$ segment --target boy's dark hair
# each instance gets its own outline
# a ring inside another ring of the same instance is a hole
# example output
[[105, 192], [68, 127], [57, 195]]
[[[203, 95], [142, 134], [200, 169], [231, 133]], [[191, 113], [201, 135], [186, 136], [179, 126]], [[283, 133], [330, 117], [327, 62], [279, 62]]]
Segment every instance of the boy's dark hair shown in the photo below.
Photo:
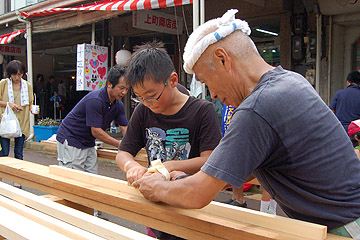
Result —
[[164, 47], [164, 44], [161, 42], [151, 42], [140, 46], [136, 46], [135, 51], [130, 59], [128, 71], [124, 80], [131, 86], [139, 84], [143, 85], [145, 78], [153, 80], [158, 83], [164, 83], [170, 75], [175, 69], [172, 61], [170, 57]]
[[17, 60], [13, 60], [8, 63], [5, 72], [6, 70], [6, 76], [10, 78], [12, 74], [16, 75], [19, 72], [23, 74], [25, 74], [27, 71], [25, 66], [21, 61]]
[[109, 71], [107, 78], [107, 83], [111, 83], [112, 84], [112, 88], [114, 88], [119, 82], [120, 77], [124, 76], [126, 74], [127, 68], [127, 67], [122, 66], [118, 65], [114, 65]]
[[360, 82], [360, 72], [358, 71], [352, 71], [352, 72], [348, 74], [347, 79], [347, 81], [351, 84], [358, 84], [359, 86]]
[[358, 138], [356, 139], [360, 139], [360, 131], [350, 136], [350, 139], [353, 145], [353, 147], [355, 147], [359, 145], [358, 141], [355, 139], [355, 136]]

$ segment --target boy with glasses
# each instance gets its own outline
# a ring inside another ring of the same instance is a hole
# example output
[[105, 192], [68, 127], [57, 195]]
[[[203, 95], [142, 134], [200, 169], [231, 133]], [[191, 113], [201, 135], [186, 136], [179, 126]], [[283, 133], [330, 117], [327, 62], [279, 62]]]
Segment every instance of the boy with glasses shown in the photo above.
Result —
[[[126, 82], [131, 86], [136, 97], [141, 103], [136, 107], [129, 123], [127, 131], [120, 145], [116, 160], [119, 167], [126, 173], [129, 184], [142, 177], [149, 170], [135, 161], [134, 157], [141, 148], [145, 147], [148, 155], [149, 163], [153, 160], [160, 159], [170, 174], [172, 180], [183, 174], [193, 174], [199, 171], [221, 139], [220, 125], [213, 104], [207, 101], [181, 93], [177, 87], [178, 83], [178, 77], [171, 59], [161, 43], [151, 43], [139, 47], [130, 59], [128, 71], [125, 77]], [[162, 235], [161, 239], [168, 239]]]

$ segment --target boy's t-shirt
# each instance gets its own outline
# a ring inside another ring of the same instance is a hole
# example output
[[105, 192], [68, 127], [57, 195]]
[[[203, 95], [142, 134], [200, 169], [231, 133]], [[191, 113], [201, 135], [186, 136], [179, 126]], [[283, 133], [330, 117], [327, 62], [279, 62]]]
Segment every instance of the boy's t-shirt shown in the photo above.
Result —
[[129, 123], [127, 131], [118, 150], [126, 151], [135, 156], [141, 148], [145, 147], [148, 154], [148, 160], [151, 161], [157, 159], [164, 161], [177, 160], [184, 160], [200, 156], [201, 152], [215, 149], [221, 138], [221, 134], [219, 122], [213, 104], [207, 101], [190, 96], [184, 106], [174, 115], [166, 115], [153, 113], [150, 109], [141, 104], [136, 107]]

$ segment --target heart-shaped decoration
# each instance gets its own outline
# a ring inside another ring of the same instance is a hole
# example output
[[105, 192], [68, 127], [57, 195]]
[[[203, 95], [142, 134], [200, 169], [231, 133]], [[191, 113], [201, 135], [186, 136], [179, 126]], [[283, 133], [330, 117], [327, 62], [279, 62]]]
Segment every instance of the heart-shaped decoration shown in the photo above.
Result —
[[92, 89], [95, 90], [96, 86], [97, 85], [92, 85]]
[[97, 56], [97, 59], [101, 62], [105, 62], [107, 59], [107, 54], [105, 53], [106, 54], [101, 54]]
[[89, 76], [85, 76], [86, 79], [89, 80]]
[[99, 87], [100, 89], [103, 85], [103, 82], [101, 81], [99, 81]]
[[92, 67], [92, 68], [96, 69], [99, 65], [99, 61], [97, 60], [90, 59], [90, 64]]
[[96, 70], [93, 70], [93, 73], [96, 73]]
[[85, 73], [87, 74], [91, 72], [91, 70], [89, 69], [85, 69]]
[[102, 80], [105, 75], [106, 73], [106, 68], [104, 67], [99, 67], [97, 70], [99, 75]]

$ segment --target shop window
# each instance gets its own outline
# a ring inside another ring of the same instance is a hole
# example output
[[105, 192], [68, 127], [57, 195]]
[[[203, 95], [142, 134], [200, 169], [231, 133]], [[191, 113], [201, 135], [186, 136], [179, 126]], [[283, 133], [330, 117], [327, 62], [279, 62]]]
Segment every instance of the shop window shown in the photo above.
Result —
[[269, 19], [263, 19], [249, 22], [252, 31], [251, 35], [250, 35], [263, 59], [269, 64], [273, 66], [277, 66], [280, 65], [280, 22], [279, 18], [271, 18]]
[[360, 40], [359, 38], [353, 46], [352, 47], [353, 51], [352, 62], [352, 66], [353, 64], [352, 69], [355, 70], [360, 71]]
[[11, 11], [31, 5], [44, 1], [45, 0], [11, 0]]

